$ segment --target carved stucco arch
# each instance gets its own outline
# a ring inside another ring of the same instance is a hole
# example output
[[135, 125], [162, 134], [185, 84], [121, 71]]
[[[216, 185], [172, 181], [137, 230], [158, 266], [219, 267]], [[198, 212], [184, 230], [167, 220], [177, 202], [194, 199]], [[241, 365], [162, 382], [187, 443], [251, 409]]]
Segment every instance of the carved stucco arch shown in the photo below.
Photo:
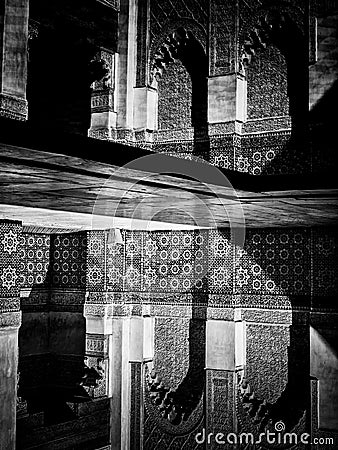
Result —
[[[159, 427], [166, 430], [167, 433], [177, 435], [186, 434], [197, 426], [203, 418], [203, 412], [205, 385], [205, 344], [206, 322], [205, 320], [192, 317], [189, 322], [189, 336], [188, 340], [189, 352], [189, 362], [187, 366], [183, 377], [175, 388], [167, 386], [161, 375], [157, 370], [153, 362], [147, 364], [145, 368], [145, 383], [146, 393], [145, 404], [148, 411]], [[202, 350], [200, 343], [201, 335], [204, 345]]]
[[[164, 70], [168, 64], [175, 61], [177, 52], [187, 41], [192, 40], [198, 43], [201, 46], [206, 56], [207, 52], [207, 34], [205, 29], [194, 20], [182, 19], [166, 25], [162, 28], [161, 35], [154, 38], [150, 46], [148, 66], [149, 64], [149, 82], [151, 86], [156, 79], [157, 74], [161, 76], [161, 69]], [[183, 30], [186, 36], [181, 35]]]
[[[245, 67], [251, 62], [251, 58], [255, 55], [256, 51], [264, 49], [270, 45], [274, 45], [285, 55], [286, 50], [292, 41], [300, 45], [301, 43], [296, 41], [301, 37], [302, 41], [305, 36], [305, 13], [301, 8], [288, 4], [283, 3], [267, 8], [260, 8], [253, 14], [249, 24], [240, 30], [239, 38], [240, 46], [240, 51], [239, 58], [241, 70], [245, 72]], [[277, 42], [276, 38], [285, 40], [281, 42]]]

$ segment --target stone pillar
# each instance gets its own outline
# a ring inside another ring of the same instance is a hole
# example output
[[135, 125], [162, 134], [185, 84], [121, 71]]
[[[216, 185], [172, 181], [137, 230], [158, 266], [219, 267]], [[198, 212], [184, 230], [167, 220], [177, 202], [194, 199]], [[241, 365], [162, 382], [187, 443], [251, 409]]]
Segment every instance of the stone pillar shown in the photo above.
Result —
[[211, 126], [212, 133], [212, 125], [238, 121], [245, 122], [247, 115], [247, 86], [246, 79], [243, 72], [239, 58], [238, 46], [239, 36], [239, 4], [234, 0], [229, 0], [225, 2], [221, 0], [210, 0], [209, 62], [208, 97], [208, 121]]
[[136, 59], [137, 25], [137, 0], [121, 0], [120, 4], [119, 25], [118, 57], [117, 80], [116, 88], [117, 90], [117, 138], [123, 138], [126, 131], [132, 130], [133, 126], [133, 107], [134, 87], [136, 83]]
[[107, 237], [105, 231], [91, 231], [87, 233], [86, 280], [87, 293], [85, 307], [86, 331], [86, 356], [85, 365], [91, 369], [95, 370], [91, 372], [96, 374], [97, 378], [92, 385], [86, 387], [92, 398], [111, 397], [112, 393], [111, 367], [112, 363], [112, 358], [115, 353], [112, 348], [112, 323], [114, 294], [107, 291], [105, 272], [106, 263], [107, 241]]
[[[215, 320], [207, 320], [206, 329], [206, 390], [207, 394], [206, 399], [206, 409], [207, 413], [206, 430], [206, 436], [213, 432], [213, 438], [208, 444], [208, 448], [218, 448], [218, 444], [216, 440], [217, 433], [229, 433], [234, 432], [235, 428], [234, 408], [235, 406], [235, 323], [231, 321]], [[220, 434], [217, 439], [222, 437]]]
[[0, 221], [0, 250], [1, 254], [0, 267], [0, 430], [1, 448], [8, 450], [14, 450], [16, 439], [16, 419], [17, 397], [17, 376], [18, 354], [18, 331], [21, 323], [20, 300], [19, 277], [19, 250], [21, 230], [21, 223], [6, 221]]
[[144, 336], [144, 321], [142, 316], [132, 316], [130, 320], [130, 343], [129, 352], [130, 374], [130, 444], [130, 448], [137, 450], [142, 448], [142, 432], [141, 428], [143, 423], [143, 381], [144, 377], [143, 370]]
[[26, 97], [27, 59], [28, 26], [29, 6], [29, 0], [3, 0], [0, 6], [0, 44], [1, 48], [0, 65], [0, 116], [6, 117], [18, 120], [26, 120], [28, 112]]
[[91, 101], [91, 127], [89, 133], [90, 136], [95, 138], [111, 140], [113, 137], [112, 130], [116, 128], [116, 101], [115, 96], [116, 74], [116, 65], [117, 55], [106, 50], [102, 50], [95, 56], [98, 60], [103, 61], [108, 72], [107, 76], [102, 80], [94, 83]]
[[247, 115], [247, 83], [245, 77], [238, 73], [233, 73], [231, 74], [223, 75], [212, 77], [208, 79], [208, 120], [209, 124], [237, 121], [243, 122], [246, 121]]
[[97, 386], [87, 387], [92, 398], [111, 397], [112, 393], [111, 367], [112, 355], [112, 316], [111, 318], [112, 309], [110, 305], [104, 304], [94, 304], [86, 303], [85, 309], [86, 329], [86, 358], [85, 363], [87, 367], [95, 369], [99, 378], [97, 380]]
[[135, 87], [134, 90], [134, 127], [136, 131], [154, 131], [157, 127], [157, 117], [158, 95], [157, 90], [151, 87]]
[[130, 449], [137, 450], [143, 448], [143, 431], [144, 419], [143, 415], [144, 399], [144, 364], [153, 360], [154, 354], [154, 319], [149, 316], [132, 316], [130, 320], [130, 348], [129, 352], [130, 372]]
[[125, 450], [130, 448], [130, 378], [129, 355], [130, 323], [129, 318], [121, 316], [114, 316], [112, 322], [112, 352], [113, 356], [111, 364], [112, 395], [111, 406], [111, 445], [113, 449], [121, 449]]
[[153, 87], [149, 86], [149, 69], [148, 64], [150, 39], [149, 35], [150, 13], [150, 4], [149, 0], [138, 0], [137, 23], [137, 43], [136, 66], [136, 86], [134, 89], [134, 108], [133, 117], [136, 141], [139, 142], [152, 142], [152, 133], [157, 127], [157, 119], [158, 97], [157, 89]]
[[245, 362], [245, 325], [235, 313], [235, 320], [216, 320], [208, 319], [206, 325], [206, 389], [207, 393], [206, 400], [207, 417], [206, 428], [206, 437], [209, 433], [213, 433], [208, 448], [218, 448], [221, 443], [225, 448], [229, 448], [224, 440], [226, 434], [237, 432], [237, 423], [235, 414], [236, 396], [236, 370], [242, 368]]

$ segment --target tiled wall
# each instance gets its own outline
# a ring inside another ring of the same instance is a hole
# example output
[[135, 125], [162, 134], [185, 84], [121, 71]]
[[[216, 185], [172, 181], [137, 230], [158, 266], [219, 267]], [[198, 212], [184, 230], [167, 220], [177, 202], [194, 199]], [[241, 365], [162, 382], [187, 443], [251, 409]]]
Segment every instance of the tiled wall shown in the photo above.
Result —
[[177, 62], [170, 64], [168, 68], [164, 73], [158, 84], [158, 129], [160, 130], [191, 127], [192, 89], [190, 76], [181, 62], [177, 60]]
[[0, 224], [0, 326], [19, 326], [20, 322], [20, 302], [19, 298], [20, 292], [20, 252], [21, 224], [17, 222], [5, 221], [1, 221]]
[[100, 250], [100, 258], [88, 255], [88, 280], [92, 290], [101, 291], [106, 287], [107, 291], [163, 294], [176, 293], [190, 293], [197, 290], [206, 290], [212, 294], [308, 297], [312, 295], [333, 296], [337, 291], [337, 233], [332, 229], [294, 228], [296, 229], [273, 229], [247, 230], [244, 248], [235, 250], [231, 247], [229, 230], [189, 232], [141, 232], [123, 231], [125, 245], [117, 244], [106, 247], [106, 265], [99, 259], [104, 256], [105, 240], [103, 233], [95, 236], [96, 245]]
[[[19, 291], [44, 292], [51, 290], [55, 295], [59, 292], [98, 292], [173, 294], [191, 293], [198, 291], [212, 294], [305, 297], [333, 297], [337, 292], [337, 233], [333, 228], [313, 229], [307, 228], [246, 230], [245, 247], [235, 249], [231, 246], [229, 230], [154, 232], [122, 231], [124, 244], [107, 245], [105, 232], [74, 233], [58, 235], [21, 233], [19, 227], [9, 229], [7, 224], [2, 230], [3, 259], [10, 257], [10, 264], [2, 269], [0, 286], [2, 297], [17, 296]], [[23, 306], [29, 305], [29, 294], [23, 294]]]

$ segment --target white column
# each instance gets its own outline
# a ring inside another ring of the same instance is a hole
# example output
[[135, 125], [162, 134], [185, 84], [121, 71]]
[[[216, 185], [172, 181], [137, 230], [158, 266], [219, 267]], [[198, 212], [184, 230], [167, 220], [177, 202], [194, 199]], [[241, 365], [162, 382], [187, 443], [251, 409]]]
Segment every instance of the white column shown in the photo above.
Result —
[[116, 86], [117, 92], [117, 129], [133, 129], [133, 112], [134, 88], [136, 81], [137, 25], [137, 0], [121, 0], [120, 6], [119, 23], [118, 53], [119, 53], [117, 73], [117, 82]]
[[126, 317], [114, 317], [112, 321], [112, 351], [111, 372], [112, 376], [111, 425], [111, 445], [112, 449], [118, 449], [125, 450], [129, 449], [130, 431], [130, 381], [129, 358], [130, 319]]
[[208, 120], [209, 124], [233, 121], [239, 121], [244, 122], [247, 117], [247, 83], [245, 77], [240, 74], [232, 73], [234, 74], [222, 75], [208, 78]]

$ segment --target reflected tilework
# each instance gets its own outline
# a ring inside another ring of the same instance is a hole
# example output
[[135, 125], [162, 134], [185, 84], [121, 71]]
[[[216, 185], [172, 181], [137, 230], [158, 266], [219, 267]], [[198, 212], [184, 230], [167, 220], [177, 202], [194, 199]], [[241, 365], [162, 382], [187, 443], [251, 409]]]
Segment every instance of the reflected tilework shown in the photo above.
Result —
[[22, 230], [21, 223], [9, 221], [1, 221], [0, 224], [0, 328], [2, 324], [9, 325], [18, 325], [19, 317], [16, 313], [7, 315], [2, 319], [1, 314], [17, 311], [20, 309], [19, 297], [20, 291], [20, 254], [21, 232]]
[[333, 229], [327, 229], [323, 230], [313, 230], [313, 296], [337, 296], [338, 290], [338, 237], [337, 232]]
[[[124, 244], [107, 245], [107, 238], [104, 232], [76, 233], [57, 235], [23, 233], [17, 248], [18, 255], [8, 253], [12, 261], [17, 261], [18, 269], [15, 274], [21, 288], [44, 287], [48, 289], [50, 278], [52, 289], [87, 289], [102, 296], [105, 292], [189, 294], [197, 290], [215, 295], [295, 296], [299, 297], [316, 296], [334, 296], [337, 291], [337, 236], [334, 230], [291, 229], [247, 229], [244, 248], [231, 248], [229, 230], [195, 231], [163, 231], [159, 232], [122, 231]], [[9, 252], [13, 246], [13, 237], [8, 233], [7, 246]], [[6, 287], [11, 281], [6, 281], [2, 289], [6, 294], [13, 286]], [[8, 280], [14, 280], [12, 275], [7, 273]], [[311, 264], [311, 250], [314, 256]]]
[[106, 239], [104, 231], [92, 231], [88, 232], [87, 239], [87, 263], [86, 284], [87, 288], [91, 291], [104, 291], [106, 284], [106, 276], [105, 259]]
[[125, 268], [126, 266], [123, 283], [124, 290], [129, 291], [133, 291], [137, 292], [142, 291], [142, 286], [143, 278], [142, 280], [143, 266], [142, 250], [143, 244], [143, 234], [139, 232], [126, 231], [124, 235], [125, 243]]
[[237, 249], [236, 256], [236, 274], [235, 293], [246, 293], [272, 295], [310, 295], [311, 291], [310, 233], [307, 229], [289, 230], [275, 230], [267, 229], [265, 230], [247, 230], [244, 249]]
[[21, 288], [29, 288], [35, 286], [45, 286], [49, 284], [50, 258], [50, 234], [44, 234], [22, 233], [20, 253], [20, 280]]
[[87, 232], [81, 232], [79, 233], [74, 233], [55, 235], [51, 235], [51, 249], [52, 253], [51, 257], [52, 271], [52, 286], [59, 288], [86, 288], [87, 254]]
[[[125, 274], [125, 255], [126, 249], [125, 245], [116, 243], [114, 244], [106, 244], [106, 276], [107, 290], [110, 291], [121, 292], [124, 290], [124, 286], [123, 282]], [[122, 233], [122, 237], [125, 242], [126, 237], [124, 230]]]
[[160, 292], [188, 292], [192, 289], [194, 278], [194, 270], [200, 271], [200, 267], [194, 267], [193, 261], [194, 257], [195, 234], [190, 232], [154, 232], [152, 233], [147, 233], [144, 237], [143, 258], [144, 262], [143, 267], [143, 291]]
[[234, 250], [231, 244], [230, 234], [230, 230], [220, 230], [216, 231], [212, 230], [209, 234], [208, 245], [208, 279], [210, 292], [217, 293], [233, 293], [234, 259]]
[[[314, 295], [334, 295], [337, 289], [336, 239], [334, 231], [322, 234], [321, 230], [313, 232], [305, 228], [247, 230], [244, 248], [232, 249], [229, 230], [217, 230], [193, 232], [125, 232], [125, 246], [107, 250], [107, 267], [108, 289], [117, 291], [153, 293], [191, 293], [195, 288], [217, 295], [294, 296], [306, 298], [310, 296], [312, 281]], [[313, 269], [311, 261], [311, 248], [313, 252]]]

